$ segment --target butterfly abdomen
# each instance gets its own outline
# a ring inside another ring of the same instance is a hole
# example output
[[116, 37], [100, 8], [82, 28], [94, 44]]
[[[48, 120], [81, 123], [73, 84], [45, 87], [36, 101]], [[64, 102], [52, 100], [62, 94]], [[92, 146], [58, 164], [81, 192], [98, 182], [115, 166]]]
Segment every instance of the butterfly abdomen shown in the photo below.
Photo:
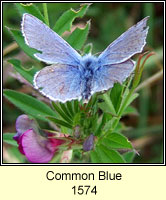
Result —
[[91, 95], [92, 82], [94, 74], [94, 63], [95, 63], [93, 58], [89, 57], [88, 58], [84, 60], [82, 74], [82, 79], [81, 94], [83, 100], [87, 100], [88, 101]]

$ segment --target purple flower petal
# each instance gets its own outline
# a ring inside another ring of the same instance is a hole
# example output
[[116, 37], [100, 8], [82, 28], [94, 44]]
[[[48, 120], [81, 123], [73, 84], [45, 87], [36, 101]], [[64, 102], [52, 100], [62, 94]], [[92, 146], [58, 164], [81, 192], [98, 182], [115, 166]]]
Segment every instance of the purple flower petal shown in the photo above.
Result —
[[[19, 146], [19, 148], [18, 146], [20, 152], [25, 155], [30, 162], [41, 163], [45, 163], [50, 161], [58, 149], [58, 146], [66, 142], [65, 138], [66, 136], [65, 135], [60, 133], [55, 136], [52, 132], [46, 131], [43, 132], [46, 134], [46, 137], [42, 137], [39, 133], [39, 131], [37, 123], [32, 118], [32, 120], [26, 115], [22, 115], [17, 118], [16, 122], [16, 126], [17, 134], [13, 137], [17, 142]], [[60, 138], [54, 138], [56, 137], [62, 137]]]
[[89, 150], [93, 149], [94, 141], [94, 135], [92, 134], [84, 141], [83, 146], [83, 150], [86, 151], [91, 151]]
[[46, 147], [49, 143], [49, 141], [36, 134], [33, 130], [34, 129], [30, 129], [23, 134], [21, 138], [20, 144], [22, 147], [24, 153], [27, 158], [30, 162], [39, 163], [45, 163], [49, 162], [52, 158], [55, 152], [56, 151], [51, 151], [47, 148]]
[[22, 134], [26, 131], [32, 128], [35, 130], [37, 129], [37, 125], [35, 121], [36, 120], [31, 119], [33, 120], [29, 119], [30, 118], [26, 115], [24, 114], [22, 115], [21, 115], [17, 118], [16, 123], [16, 128], [17, 134], [12, 138], [15, 139], [19, 144], [19, 139]]
[[64, 143], [65, 141], [62, 139], [58, 139], [54, 138], [48, 139], [41, 136], [36, 133], [33, 129], [30, 129], [26, 131], [20, 138], [19, 150], [21, 150], [30, 162], [37, 163], [46, 163], [50, 161], [54, 155], [57, 150], [58, 150], [58, 146]]
[[19, 145], [18, 148], [20, 152], [24, 155], [25, 155], [21, 142], [22, 141], [21, 137], [22, 139], [22, 135], [20, 136], [19, 137], [17, 141], [18, 145]]

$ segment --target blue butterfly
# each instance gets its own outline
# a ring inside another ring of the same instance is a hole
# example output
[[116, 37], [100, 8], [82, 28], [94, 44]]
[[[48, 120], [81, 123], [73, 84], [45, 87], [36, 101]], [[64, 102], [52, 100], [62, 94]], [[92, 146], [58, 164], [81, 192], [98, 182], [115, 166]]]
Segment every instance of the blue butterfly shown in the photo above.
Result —
[[22, 20], [22, 32], [27, 45], [41, 52], [33, 55], [40, 60], [51, 65], [44, 68], [35, 74], [33, 82], [36, 89], [51, 100], [54, 101], [66, 102], [75, 99], [82, 100], [86, 103], [94, 93], [107, 90], [113, 87], [114, 83], [118, 82], [122, 84], [134, 69], [135, 63], [131, 58], [134, 55], [141, 52], [146, 43], [146, 39], [148, 31], [147, 23], [148, 17], [145, 18], [130, 28], [113, 42], [97, 57], [89, 54], [82, 56], [74, 49], [61, 37], [52, 30], [41, 21], [32, 15], [25, 13]]

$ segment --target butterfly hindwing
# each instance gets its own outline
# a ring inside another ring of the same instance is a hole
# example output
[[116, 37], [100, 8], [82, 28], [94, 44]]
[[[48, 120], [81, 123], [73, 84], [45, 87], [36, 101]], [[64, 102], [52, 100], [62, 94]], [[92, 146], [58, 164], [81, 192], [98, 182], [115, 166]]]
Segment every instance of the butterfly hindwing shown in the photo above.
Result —
[[92, 90], [93, 93], [98, 92], [105, 90], [107, 90], [110, 88], [112, 88], [115, 82], [118, 82], [122, 84], [122, 82], [126, 80], [126, 79], [131, 73], [134, 69], [135, 62], [130, 59], [124, 62], [123, 63], [106, 65], [102, 66], [97, 70], [96, 71], [94, 75], [93, 81]]
[[48, 66], [37, 72], [34, 78], [34, 84], [35, 88], [39, 90], [42, 94], [49, 98], [50, 100], [55, 101], [65, 102], [74, 99], [80, 99], [81, 97], [81, 80], [80, 73], [77, 67], [71, 66], [70, 65], [54, 64], [55, 65]]

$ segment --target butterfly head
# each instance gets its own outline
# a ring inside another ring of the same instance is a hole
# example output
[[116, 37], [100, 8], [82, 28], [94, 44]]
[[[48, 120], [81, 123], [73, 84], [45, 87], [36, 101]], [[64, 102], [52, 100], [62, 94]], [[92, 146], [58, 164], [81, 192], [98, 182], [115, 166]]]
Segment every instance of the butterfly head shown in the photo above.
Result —
[[83, 56], [82, 59], [81, 66], [85, 69], [94, 69], [95, 66], [97, 62], [97, 57], [94, 56], [90, 54], [87, 54]]

